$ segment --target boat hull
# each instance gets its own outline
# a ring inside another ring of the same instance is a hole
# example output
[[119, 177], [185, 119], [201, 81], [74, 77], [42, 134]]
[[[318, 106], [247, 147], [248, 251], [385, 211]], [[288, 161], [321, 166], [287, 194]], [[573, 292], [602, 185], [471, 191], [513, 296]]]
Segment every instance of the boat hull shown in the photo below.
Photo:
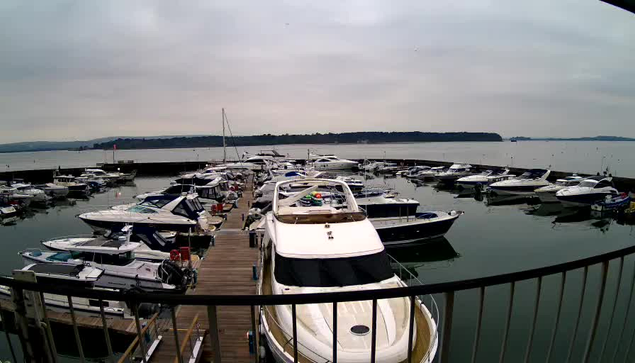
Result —
[[409, 220], [405, 218], [401, 218], [390, 220], [371, 220], [385, 246], [396, 246], [422, 242], [423, 241], [441, 237], [445, 235], [450, 229], [460, 214], [457, 214], [431, 218], [418, 218], [414, 217]]
[[95, 232], [105, 232], [113, 230], [119, 230], [128, 224], [137, 225], [163, 231], [163, 230], [181, 232], [188, 232], [196, 229], [196, 225], [187, 224], [159, 223], [155, 221], [146, 223], [142, 221], [111, 221], [91, 219], [79, 216], [80, 219], [91, 227]]
[[490, 185], [490, 190], [495, 193], [501, 195], [507, 195], [530, 196], [536, 196], [535, 190], [546, 185], [535, 185], [513, 186], [496, 186]]
[[606, 196], [612, 193], [587, 193], [589, 194], [566, 195], [562, 196], [560, 195], [556, 196], [557, 198], [564, 206], [573, 208], [578, 207], [589, 207], [595, 203], [603, 201]]

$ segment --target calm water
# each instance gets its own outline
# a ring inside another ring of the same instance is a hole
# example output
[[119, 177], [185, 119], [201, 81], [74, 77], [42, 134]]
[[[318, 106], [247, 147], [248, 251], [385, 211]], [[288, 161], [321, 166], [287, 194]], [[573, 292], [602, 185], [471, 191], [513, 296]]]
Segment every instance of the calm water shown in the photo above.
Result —
[[[275, 147], [280, 152], [296, 158], [306, 158], [308, 148], [317, 153], [334, 153], [341, 157], [356, 158], [374, 158], [419, 159], [476, 163], [513, 166], [546, 168], [550, 166], [555, 170], [577, 172], [595, 173], [609, 166], [614, 175], [628, 177], [635, 177], [635, 142], [593, 142], [528, 141], [515, 143], [507, 142], [479, 142], [378, 144], [366, 145], [362, 144], [332, 145], [284, 145]], [[93, 166], [97, 163], [112, 162], [113, 158], [112, 151], [89, 150], [80, 152], [74, 151], [60, 151], [0, 154], [0, 171], [45, 168]], [[115, 156], [116, 160], [134, 160], [140, 162], [165, 161], [182, 161], [217, 160], [222, 159], [222, 148], [203, 148], [197, 149], [127, 150], [118, 150]], [[259, 147], [238, 147], [238, 154], [248, 151], [253, 154], [262, 149], [272, 149], [271, 145]], [[228, 148], [228, 158], [236, 159], [237, 154], [235, 148]]]
[[[426, 282], [430, 283], [479, 277], [527, 269], [581, 258], [631, 245], [635, 239], [632, 227], [609, 219], [591, 219], [538, 205], [519, 204], [505, 205], [489, 205], [472, 197], [457, 198], [455, 193], [437, 190], [431, 186], [418, 187], [400, 178], [389, 179], [375, 178], [366, 182], [370, 186], [388, 186], [400, 191], [402, 196], [415, 198], [421, 202], [423, 210], [448, 210], [453, 209], [465, 211], [447, 235], [447, 239], [412, 248], [393, 250], [392, 254]], [[3, 252], [0, 256], [0, 273], [9, 274], [11, 270], [23, 266], [17, 252], [28, 247], [40, 247], [40, 240], [57, 236], [90, 232], [89, 228], [76, 217], [78, 213], [130, 202], [135, 194], [161, 188], [169, 183], [170, 178], [137, 178], [135, 186], [122, 186], [73, 205], [58, 205], [45, 210], [36, 210], [13, 225], [0, 227], [0, 242], [3, 246]], [[487, 288], [479, 358], [480, 362], [497, 361], [505, 322], [505, 315], [509, 286]], [[456, 294], [452, 362], [469, 362], [474, 335], [478, 303], [478, 291], [467, 291]], [[530, 328], [536, 281], [517, 284], [507, 358], [507, 362], [522, 361]], [[541, 306], [531, 362], [544, 360], [550, 336], [557, 299], [558, 277], [545, 279], [542, 288]], [[581, 273], [573, 273], [568, 276], [566, 298], [553, 362], [563, 361], [567, 353], [579, 302]], [[591, 268], [581, 329], [575, 347], [584, 345], [591, 311], [596, 301], [599, 269]], [[623, 321], [625, 303], [635, 262], [629, 258], [625, 263], [624, 274], [628, 281], [623, 283], [616, 316]], [[610, 279], [604, 306], [611, 306], [615, 290], [614, 280]], [[613, 327], [614, 334], [608, 345], [609, 358], [615, 347], [618, 327]], [[625, 340], [630, 338], [635, 323], [629, 318]], [[2, 348], [2, 341], [0, 348], [3, 360], [10, 359], [8, 350]], [[617, 272], [617, 264], [612, 264], [609, 276], [614, 277]], [[621, 362], [625, 348], [617, 355]], [[571, 361], [580, 361], [579, 356], [575, 354]]]

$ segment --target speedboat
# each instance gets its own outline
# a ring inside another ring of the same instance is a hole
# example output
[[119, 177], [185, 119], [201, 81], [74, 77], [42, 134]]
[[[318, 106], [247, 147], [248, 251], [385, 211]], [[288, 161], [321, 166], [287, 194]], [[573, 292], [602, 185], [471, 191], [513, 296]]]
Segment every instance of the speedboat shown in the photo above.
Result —
[[568, 187], [561, 190], [556, 193], [556, 197], [564, 206], [571, 207], [589, 207], [597, 202], [603, 201], [608, 196], [617, 196], [619, 193], [612, 183], [612, 177], [608, 176], [593, 176], [583, 180], [576, 186]]
[[69, 193], [68, 187], [51, 183], [45, 183], [47, 184], [36, 185], [35, 187], [45, 192], [45, 194], [54, 199], [62, 199], [66, 197]]
[[101, 179], [105, 181], [109, 185], [113, 185], [120, 181], [121, 175], [119, 172], [109, 173], [101, 169], [89, 168], [84, 170], [86, 171], [80, 176], [83, 177], [95, 179]]
[[[277, 186], [272, 209], [265, 217], [265, 232], [263, 242], [263, 270], [258, 286], [259, 294], [274, 295], [346, 292], [407, 287], [406, 283], [395, 275], [390, 265], [390, 259], [377, 233], [370, 222], [359, 208], [349, 187], [341, 180], [309, 180], [305, 189], [285, 198], [279, 191], [294, 181], [279, 182]], [[412, 343], [412, 362], [433, 362], [438, 345], [437, 325], [427, 307], [415, 298], [414, 319], [408, 319], [412, 299], [406, 297], [378, 300], [374, 315], [372, 301], [339, 302], [333, 314], [333, 303], [305, 304], [295, 306], [287, 305], [265, 306], [261, 311], [262, 331], [276, 362], [293, 363], [295, 354], [301, 362], [331, 362], [335, 360], [333, 356], [333, 327], [337, 324], [337, 362], [368, 362], [370, 356], [371, 338], [376, 336], [376, 361], [390, 363], [402, 362], [408, 358], [409, 343]], [[315, 203], [308, 206], [300, 201], [320, 188], [337, 190], [345, 201], [316, 197]], [[373, 316], [376, 317], [377, 334], [372, 334]], [[413, 322], [413, 341], [407, 339]], [[299, 351], [293, 351], [294, 344]]]
[[313, 164], [314, 169], [322, 171], [325, 170], [346, 170], [355, 169], [359, 167], [359, 163], [351, 160], [338, 158], [337, 156], [332, 155], [330, 156], [323, 156], [315, 160]]
[[542, 203], [548, 203], [559, 202], [556, 196], [557, 192], [565, 188], [578, 185], [584, 178], [581, 177], [575, 174], [561, 179], [557, 179], [555, 183], [536, 189], [535, 192], [538, 197]]
[[434, 180], [435, 177], [439, 174], [445, 171], [446, 168], [444, 166], [441, 166], [437, 167], [433, 167], [426, 170], [420, 171], [415, 177], [416, 179], [424, 181], [429, 181]]
[[[83, 243], [66, 244], [64, 251], [42, 251], [38, 249], [29, 249], [19, 253], [27, 265], [31, 263], [64, 266], [86, 266], [93, 267], [103, 270], [103, 275], [94, 285], [101, 287], [119, 289], [139, 288], [148, 291], [175, 292], [183, 291], [189, 282], [189, 274], [174, 262], [167, 260], [160, 262], [144, 261], [135, 257], [135, 252], [140, 246], [140, 242], [132, 242], [123, 235], [115, 239], [97, 239]], [[55, 245], [60, 247], [61, 243]]]
[[50, 199], [43, 190], [35, 188], [31, 184], [23, 183], [12, 183], [11, 187], [16, 189], [19, 194], [28, 195], [32, 197], [31, 202], [41, 204], [46, 204]]
[[436, 174], [435, 177], [440, 183], [449, 185], [453, 184], [458, 179], [472, 174], [471, 171], [471, 164], [455, 163], [446, 171]]
[[193, 231], [197, 229], [208, 230], [208, 214], [199, 201], [196, 194], [190, 194], [183, 196], [160, 195], [147, 197], [143, 202], [136, 204], [119, 206], [106, 210], [80, 214], [78, 217], [98, 232], [124, 228], [127, 224], [147, 226], [160, 230], [164, 230], [184, 232]]
[[31, 195], [20, 193], [16, 188], [5, 186], [0, 185], [0, 199], [6, 204], [10, 205], [14, 205], [24, 207], [28, 207], [31, 203], [34, 197]]
[[103, 276], [104, 270], [97, 267], [82, 264], [44, 265], [32, 262], [27, 264], [19, 271], [29, 271], [34, 273], [38, 282], [70, 285], [86, 287], [92, 287]]
[[53, 178], [53, 183], [57, 185], [67, 187], [69, 192], [69, 195], [80, 196], [84, 197], [90, 195], [91, 191], [90, 187], [85, 183], [77, 181], [75, 176], [69, 175], [55, 175]]
[[462, 177], [457, 179], [456, 183], [460, 188], [465, 189], [473, 189], [479, 186], [483, 187], [495, 182], [509, 179], [514, 176], [508, 174], [510, 170], [505, 169], [503, 170], [487, 170], [479, 174]]
[[348, 176], [337, 176], [336, 179], [339, 180], [343, 181], [348, 185], [352, 192], [361, 192], [364, 187], [364, 183], [362, 180]]
[[[135, 235], [133, 226], [126, 226], [120, 231], [110, 231], [103, 235], [86, 235], [68, 236], [50, 239], [42, 242], [44, 246], [51, 250], [58, 251], [75, 251], [84, 249], [109, 251], [122, 245], [126, 242], [131, 242], [131, 236]], [[150, 249], [146, 243], [140, 243], [133, 252], [136, 259], [152, 261], [162, 261], [170, 258], [169, 252]], [[172, 249], [173, 245], [171, 244], [166, 247]], [[140, 238], [145, 242], [146, 238]]]
[[493, 183], [489, 186], [489, 190], [499, 195], [534, 196], [536, 189], [549, 185], [547, 179], [550, 173], [550, 170], [538, 169], [531, 169], [516, 178], [506, 180]]
[[402, 173], [401, 175], [407, 178], [416, 178], [418, 173], [432, 169], [428, 166], [415, 166], [405, 171], [400, 172]]

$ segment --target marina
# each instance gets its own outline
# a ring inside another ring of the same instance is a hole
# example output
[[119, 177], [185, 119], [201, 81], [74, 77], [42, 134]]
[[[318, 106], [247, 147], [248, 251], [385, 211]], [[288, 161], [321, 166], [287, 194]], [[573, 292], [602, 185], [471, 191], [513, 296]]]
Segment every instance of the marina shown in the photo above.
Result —
[[[346, 170], [340, 180], [357, 186], [362, 185], [372, 191], [391, 190], [389, 200], [422, 201], [417, 211], [458, 211], [461, 215], [443, 238], [423, 239], [406, 242], [403, 247], [388, 249], [389, 254], [395, 257], [398, 264], [412, 273], [426, 285], [497, 275], [544, 266], [628, 247], [632, 229], [625, 218], [613, 215], [600, 215], [568, 209], [556, 203], [541, 203], [535, 198], [498, 202], [497, 196], [477, 191], [448, 187], [448, 183], [420, 182], [416, 178], [396, 177], [390, 175], [366, 173], [356, 174]], [[259, 263], [258, 253], [248, 232], [242, 229], [249, 220], [250, 208], [254, 201], [255, 175], [245, 181], [243, 195], [227, 215], [227, 219], [214, 234], [213, 243], [208, 249], [199, 251], [201, 259], [196, 262], [197, 280], [195, 287], [187, 291], [186, 296], [245, 296], [257, 294], [257, 278], [264, 272], [254, 272]], [[114, 186], [85, 200], [79, 199], [69, 204], [59, 202], [46, 209], [35, 209], [2, 228], [4, 237], [15, 239], [21, 234], [26, 237], [27, 245], [15, 246], [15, 255], [4, 254], [6, 273], [22, 266], [16, 253], [25, 248], [41, 248], [39, 242], [68, 232], [89, 233], [91, 229], [75, 217], [81, 213], [106, 207], [140, 202], [137, 195], [164, 188], [175, 176], [146, 176], [141, 173], [133, 183]], [[207, 360], [240, 361], [254, 361], [261, 351], [254, 347], [262, 341], [256, 335], [250, 343], [249, 333], [259, 321], [256, 306], [217, 306], [216, 311], [218, 335], [210, 334], [209, 306], [183, 304], [174, 310], [179, 346], [186, 342], [197, 349], [181, 349], [183, 357]], [[160, 309], [164, 312], [153, 320], [153, 338], [156, 343], [148, 361], [174, 361], [177, 342], [173, 337], [174, 327], [170, 327], [170, 309]], [[456, 309], [453, 324], [453, 344], [471, 339], [468, 310]], [[112, 333], [134, 338], [136, 327], [133, 319], [108, 318]], [[85, 317], [80, 314], [75, 317], [79, 328], [97, 331], [103, 328], [101, 318]], [[50, 319], [58, 324], [71, 324], [69, 313], [51, 312]], [[131, 349], [119, 348], [124, 356], [140, 355], [141, 344], [129, 340]], [[471, 306], [478, 302], [478, 296], [460, 294], [455, 297]], [[32, 233], [24, 234], [32, 223], [37, 224], [42, 236], [38, 241]], [[410, 211], [406, 204], [396, 216], [408, 218]], [[506, 256], [495, 263], [481, 264], [493, 256]], [[557, 290], [546, 279], [543, 286], [544, 292]], [[496, 340], [481, 336], [481, 345], [486, 347]], [[531, 290], [519, 286], [518, 296], [531, 295]], [[460, 362], [465, 352], [455, 351], [452, 361]], [[362, 190], [359, 201], [364, 202], [373, 194]], [[475, 239], [471, 232], [476, 229], [482, 237]], [[579, 276], [572, 274], [570, 280], [580, 283]], [[504, 300], [494, 299], [491, 304], [502, 304]], [[516, 309], [523, 309], [524, 303], [518, 302]], [[516, 344], [512, 334], [509, 348]], [[440, 304], [439, 310], [443, 312], [448, 307]], [[475, 174], [483, 166], [473, 166]], [[408, 164], [402, 162], [401, 171], [406, 169]], [[515, 351], [511, 348], [507, 354], [513, 356]], [[549, 254], [541, 253], [544, 248], [549, 249]], [[4, 313], [12, 312], [9, 304]], [[515, 174], [519, 169], [511, 169], [510, 173]], [[205, 208], [213, 209], [213, 203]], [[388, 238], [384, 243], [390, 246]]]

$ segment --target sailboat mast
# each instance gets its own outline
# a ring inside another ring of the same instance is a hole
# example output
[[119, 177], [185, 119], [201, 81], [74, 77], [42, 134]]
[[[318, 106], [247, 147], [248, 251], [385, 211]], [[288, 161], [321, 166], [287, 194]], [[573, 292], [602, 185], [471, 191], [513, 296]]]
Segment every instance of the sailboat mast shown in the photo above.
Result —
[[222, 123], [223, 141], [223, 163], [226, 163], [226, 148], [225, 129], [225, 112], [223, 107], [222, 110]]

